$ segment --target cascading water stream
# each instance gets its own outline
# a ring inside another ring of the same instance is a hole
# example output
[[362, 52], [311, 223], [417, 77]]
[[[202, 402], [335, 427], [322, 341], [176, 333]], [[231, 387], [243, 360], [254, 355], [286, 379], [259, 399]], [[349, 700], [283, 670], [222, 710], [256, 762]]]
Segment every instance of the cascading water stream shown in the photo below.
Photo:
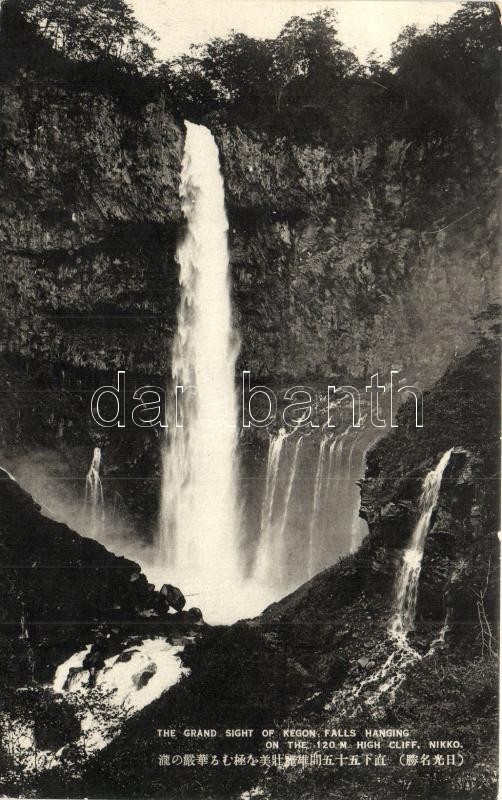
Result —
[[293, 457], [287, 483], [283, 508], [278, 533], [278, 538], [280, 545], [282, 551], [284, 551], [285, 543], [284, 537], [290, 505], [291, 496], [296, 476], [299, 453], [303, 440], [303, 436], [299, 436], [296, 441], [294, 451]]
[[237, 497], [238, 471], [237, 448], [237, 401], [235, 385], [235, 367], [238, 350], [238, 340], [232, 321], [227, 240], [228, 225], [224, 202], [224, 186], [220, 170], [218, 149], [211, 132], [205, 127], [187, 122], [180, 191], [183, 212], [187, 221], [186, 234], [177, 251], [181, 294], [177, 318], [177, 329], [172, 347], [171, 376], [172, 385], [185, 388], [178, 396], [178, 407], [174, 402], [167, 410], [167, 434], [163, 451], [163, 469], [159, 531], [159, 567], [165, 574], [159, 577], [183, 586], [186, 592], [203, 595], [206, 600], [205, 611], [225, 593], [234, 592], [241, 582], [239, 550], [240, 542], [240, 513]]
[[100, 475], [99, 473], [101, 464], [101, 449], [97, 446], [94, 450], [91, 465], [86, 476], [85, 506], [89, 521], [89, 534], [92, 538], [96, 538], [100, 535], [105, 519], [104, 495]]
[[[358, 683], [354, 688], [347, 692], [341, 691], [337, 693], [328, 707], [347, 708], [349, 717], [357, 712], [356, 702], [363, 692], [365, 697], [364, 704], [374, 710], [383, 694], [392, 702], [397, 690], [404, 680], [408, 667], [423, 657], [409, 644], [408, 635], [414, 628], [418, 590], [425, 543], [433, 513], [436, 508], [444, 472], [449, 462], [453, 448], [444, 453], [434, 470], [429, 471], [424, 480], [419, 505], [419, 519], [413, 531], [409, 546], [404, 551], [401, 566], [397, 577], [394, 598], [394, 612], [389, 623], [388, 632], [394, 648], [381, 667]], [[433, 654], [437, 644], [443, 643], [448, 629], [449, 620], [447, 616], [438, 637], [432, 642], [425, 656]]]
[[260, 545], [255, 570], [255, 575], [258, 580], [268, 580], [273, 557], [274, 543], [273, 518], [274, 507], [279, 471], [279, 467], [282, 449], [287, 437], [285, 429], [280, 429], [277, 435], [270, 437], [268, 455], [264, 498], [262, 508], [260, 530]]
[[367, 427], [356, 429], [349, 425], [337, 435], [324, 429], [318, 437], [310, 431], [300, 434], [301, 425], [289, 433], [284, 429], [270, 436], [259, 531], [256, 540], [254, 576], [258, 582], [274, 591], [277, 598], [286, 591], [292, 591], [315, 574], [319, 570], [333, 563], [351, 549], [356, 549], [365, 532], [359, 518], [359, 494], [357, 481], [363, 476], [366, 452], [381, 433]]
[[316, 533], [318, 529], [321, 510], [321, 502], [324, 476], [325, 462], [325, 451], [330, 439], [326, 437], [322, 437], [320, 445], [314, 487], [312, 514], [310, 523], [308, 553], [308, 577], [311, 578], [314, 574], [314, 558]]
[[294, 443], [293, 456], [287, 472], [287, 478], [280, 518], [276, 526], [270, 532], [270, 547], [267, 555], [268, 569], [268, 578], [281, 590], [287, 587], [287, 570], [288, 552], [286, 532], [286, 526], [290, 509], [290, 502], [297, 471], [298, 458], [303, 440], [303, 436], [299, 436]]
[[350, 426], [345, 429], [335, 441], [332, 446], [334, 448], [333, 452], [334, 458], [334, 467], [331, 466], [333, 462], [331, 449], [330, 447], [330, 473], [329, 478], [332, 487], [331, 490], [333, 497], [336, 498], [339, 484], [342, 477], [341, 465], [344, 445], [347, 436], [350, 430]]
[[451, 449], [444, 453], [435, 469], [429, 472], [424, 479], [422, 493], [420, 498], [419, 509], [420, 515], [409, 545], [403, 554], [402, 562], [396, 583], [394, 606], [394, 614], [390, 624], [390, 634], [399, 641], [405, 639], [414, 626], [419, 581], [426, 537], [428, 532], [432, 515], [437, 503], [443, 475], [452, 453]]
[[86, 711], [81, 720], [81, 735], [79, 744], [83, 744], [88, 755], [104, 747], [119, 732], [120, 727], [112, 733], [115, 724], [123, 722], [135, 713], [151, 703], [189, 672], [181, 663], [179, 656], [183, 652], [184, 644], [173, 645], [160, 636], [138, 642], [119, 653], [106, 659], [103, 666], [97, 673], [94, 686], [89, 683], [89, 672], [84, 666], [84, 659], [91, 649], [88, 645], [84, 650], [74, 654], [57, 668], [52, 685], [54, 692], [64, 694], [69, 705], [80, 696], [86, 697]]

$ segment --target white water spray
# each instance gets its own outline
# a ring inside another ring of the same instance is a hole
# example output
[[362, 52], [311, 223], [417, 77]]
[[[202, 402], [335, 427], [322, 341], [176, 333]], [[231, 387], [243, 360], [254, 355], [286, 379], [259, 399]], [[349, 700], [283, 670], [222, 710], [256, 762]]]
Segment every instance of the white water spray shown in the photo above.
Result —
[[159, 637], [138, 642], [117, 655], [107, 658], [102, 669], [97, 672], [95, 687], [89, 686], [89, 673], [83, 666], [85, 657], [90, 650], [90, 646], [72, 656], [57, 668], [53, 683], [53, 691], [64, 694], [71, 706], [75, 695], [78, 701], [79, 695], [86, 698], [86, 712], [81, 721], [82, 736], [79, 743], [85, 744], [85, 750], [89, 754], [104, 747], [113, 737], [110, 733], [110, 722], [118, 723], [120, 714], [123, 721], [151, 703], [189, 672], [181, 663], [179, 657], [185, 645], [174, 645]]
[[[235, 387], [235, 364], [238, 351], [237, 338], [233, 327], [229, 280], [229, 264], [223, 180], [220, 171], [218, 148], [208, 128], [187, 122], [180, 191], [183, 211], [187, 221], [186, 235], [177, 252], [181, 293], [172, 352], [172, 385], [185, 387], [178, 408], [168, 408], [168, 434], [163, 454], [163, 471], [159, 533], [160, 565], [169, 581], [179, 584], [186, 592], [204, 595], [207, 600], [204, 611], [220, 594], [237, 588], [240, 581], [239, 555], [240, 517], [237, 499], [238, 466], [237, 459], [237, 401]], [[176, 410], [182, 426], [176, 427]]]
[[105, 519], [105, 511], [103, 490], [100, 476], [101, 454], [101, 449], [97, 446], [93, 452], [93, 456], [90, 468], [86, 476], [86, 484], [85, 501], [89, 522], [89, 535], [93, 538], [97, 538], [101, 532]]

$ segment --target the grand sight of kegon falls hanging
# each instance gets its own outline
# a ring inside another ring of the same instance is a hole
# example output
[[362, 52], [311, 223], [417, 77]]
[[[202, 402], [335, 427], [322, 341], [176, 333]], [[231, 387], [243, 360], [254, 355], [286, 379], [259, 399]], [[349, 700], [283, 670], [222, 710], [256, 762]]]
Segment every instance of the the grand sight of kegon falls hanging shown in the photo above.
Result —
[[436, 0], [42, 0], [2, 0], [0, 7], [0, 322], [0, 796], [5, 797], [142, 800], [496, 800], [499, 762], [500, 380], [499, 120], [502, 35], [498, 3]]

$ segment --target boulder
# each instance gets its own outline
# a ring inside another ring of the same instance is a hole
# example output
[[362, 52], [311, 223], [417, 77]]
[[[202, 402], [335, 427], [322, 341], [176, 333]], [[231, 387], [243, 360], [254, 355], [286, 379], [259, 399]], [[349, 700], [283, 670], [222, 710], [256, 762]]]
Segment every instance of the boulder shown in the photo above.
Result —
[[156, 674], [157, 670], [157, 666], [153, 663], [148, 665], [145, 669], [140, 672], [135, 674], [132, 678], [132, 681], [135, 687], [139, 690], [148, 684], [152, 677]]
[[180, 589], [169, 584], [165, 584], [161, 587], [160, 594], [165, 600], [166, 604], [174, 609], [178, 612], [182, 611], [186, 603], [186, 599]]
[[335, 655], [330, 663], [328, 671], [328, 679], [331, 689], [337, 689], [342, 685], [348, 674], [349, 670], [349, 664], [347, 660], [341, 656]]
[[197, 623], [203, 623], [203, 615], [201, 609], [196, 607], [192, 607], [186, 612], [188, 618], [190, 622]]

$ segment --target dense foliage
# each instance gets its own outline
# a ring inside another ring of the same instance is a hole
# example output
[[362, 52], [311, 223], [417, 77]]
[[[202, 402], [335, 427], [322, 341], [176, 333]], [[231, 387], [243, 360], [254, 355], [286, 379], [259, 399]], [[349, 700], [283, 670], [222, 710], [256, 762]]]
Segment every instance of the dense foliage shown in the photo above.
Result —
[[382, 134], [413, 137], [431, 133], [441, 134], [479, 122], [493, 115], [499, 90], [500, 13], [494, 4], [467, 2], [446, 22], [421, 31], [415, 26], [406, 27], [394, 44], [388, 64], [372, 57], [365, 66], [338, 40], [336, 11], [328, 10], [290, 19], [275, 39], [259, 40], [235, 32], [223, 39], [218, 37], [160, 68], [159, 73], [185, 115], [217, 109], [233, 121], [258, 130], [265, 128], [278, 135], [293, 136], [296, 140], [355, 145]]
[[134, 91], [127, 81], [132, 76], [141, 83], [144, 102], [162, 91], [180, 115], [200, 119], [216, 113], [220, 119], [275, 136], [287, 136], [301, 142], [327, 143], [332, 146], [358, 146], [376, 138], [421, 138], [431, 135], [443, 135], [482, 124], [494, 116], [500, 85], [500, 12], [496, 3], [467, 1], [445, 24], [436, 24], [423, 32], [414, 25], [404, 28], [393, 47], [391, 58], [385, 64], [374, 55], [365, 65], [338, 39], [336, 11], [328, 9], [302, 17], [293, 16], [274, 39], [257, 39], [235, 31], [224, 38], [213, 38], [204, 45], [192, 47], [189, 53], [164, 63], [155, 62], [153, 45], [155, 34], [137, 21], [125, 0], [3, 0], [0, 45], [7, 45], [9, 61], [36, 59], [38, 68], [51, 64], [61, 71], [63, 58], [74, 64], [91, 65], [101, 81], [104, 69], [108, 77], [107, 86], [117, 92]]
[[3, 21], [7, 26], [7, 35], [19, 33], [24, 29], [24, 35], [31, 31], [33, 39], [39, 38], [49, 43], [52, 48], [74, 60], [87, 61], [107, 60], [122, 68], [131, 69], [143, 72], [152, 68], [155, 53], [149, 41], [155, 40], [155, 34], [136, 20], [132, 11], [124, 0], [65, 0], [64, 4], [56, 0], [17, 0], [7, 3]]

